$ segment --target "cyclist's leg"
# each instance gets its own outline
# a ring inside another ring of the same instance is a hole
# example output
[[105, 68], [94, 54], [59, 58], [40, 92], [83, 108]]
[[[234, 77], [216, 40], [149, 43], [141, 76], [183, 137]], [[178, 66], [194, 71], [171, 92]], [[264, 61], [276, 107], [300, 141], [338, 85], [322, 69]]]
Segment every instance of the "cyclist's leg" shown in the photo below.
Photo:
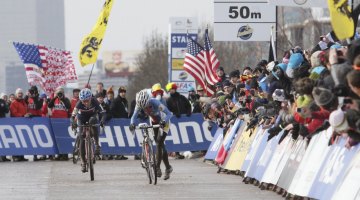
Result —
[[[160, 168], [160, 167], [162, 159], [162, 155], [163, 155], [162, 151], [162, 147], [159, 143], [159, 128], [153, 128], [154, 133], [154, 137], [156, 144], [157, 148], [156, 149], [156, 165], [159, 170]], [[153, 124], [155, 124], [154, 122]]]
[[[79, 148], [81, 161], [81, 171], [84, 172], [86, 171], [85, 154], [86, 154], [85, 149], [85, 136], [83, 134], [83, 127], [80, 127], [79, 130], [79, 136], [77, 137], [80, 137], [80, 144]], [[77, 124], [81, 124], [80, 122]]]
[[[100, 154], [100, 150], [99, 139], [98, 127], [92, 127], [92, 131], [94, 135], [93, 137], [94, 137], [96, 149], [95, 147], [95, 155], [99, 155]], [[89, 120], [89, 124], [98, 124], [98, 120], [96, 116], [97, 115], [92, 115], [94, 116], [91, 116]]]
[[166, 169], [170, 169], [171, 167], [169, 163], [168, 155], [165, 143], [165, 138], [166, 140], [167, 133], [169, 130], [170, 129], [166, 127], [169, 127], [169, 124], [167, 124], [164, 129], [162, 134], [159, 138], [159, 139], [158, 143], [160, 147], [161, 145], [162, 153], [162, 159], [166, 167]]

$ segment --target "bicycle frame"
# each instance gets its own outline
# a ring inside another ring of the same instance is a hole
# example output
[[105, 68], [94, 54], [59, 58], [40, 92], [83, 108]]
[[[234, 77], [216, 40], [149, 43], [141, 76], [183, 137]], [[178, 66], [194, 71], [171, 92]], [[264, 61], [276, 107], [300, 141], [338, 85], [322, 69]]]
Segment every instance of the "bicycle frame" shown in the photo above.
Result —
[[135, 128], [140, 130], [142, 131], [143, 137], [142, 147], [141, 162], [146, 166], [144, 166], [147, 172], [149, 180], [149, 184], [153, 183], [155, 185], [157, 182], [157, 174], [155, 153], [153, 147], [153, 142], [150, 136], [149, 129], [161, 127], [158, 125], [151, 125], [151, 126], [145, 123], [141, 123], [143, 124], [139, 124], [139, 126]]
[[85, 134], [84, 143], [85, 141], [85, 154], [86, 170], [87, 172], [89, 168], [90, 170], [90, 178], [92, 182], [94, 179], [94, 169], [93, 164], [95, 164], [94, 147], [95, 146], [94, 133], [92, 133], [91, 127], [98, 127], [99, 125], [100, 124], [96, 124], [92, 125], [90, 124], [86, 124], [84, 125], [80, 125], [78, 126], [83, 128], [83, 130], [82, 134]]

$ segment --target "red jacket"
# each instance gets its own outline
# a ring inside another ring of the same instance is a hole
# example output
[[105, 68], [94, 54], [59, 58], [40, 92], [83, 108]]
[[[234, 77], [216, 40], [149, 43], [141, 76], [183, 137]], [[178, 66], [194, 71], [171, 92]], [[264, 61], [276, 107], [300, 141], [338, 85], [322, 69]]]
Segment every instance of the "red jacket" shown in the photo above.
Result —
[[58, 98], [54, 101], [54, 105], [52, 109], [52, 113], [51, 118], [68, 118], [68, 108], [67, 110], [65, 106]]
[[24, 116], [27, 112], [27, 105], [24, 99], [15, 99], [10, 105], [10, 116], [13, 117], [24, 117]]
[[71, 115], [73, 111], [74, 107], [75, 109], [76, 104], [79, 100], [79, 98], [72, 98], [70, 104], [71, 102], [71, 108], [69, 110], [69, 114]]
[[309, 134], [313, 134], [323, 123], [325, 119], [320, 118], [321, 117], [324, 117], [324, 114], [326, 117], [326, 113], [319, 111], [318, 112], [314, 112], [311, 114], [319, 118], [305, 118], [305, 119], [301, 117], [298, 113], [295, 113], [294, 116], [295, 121], [296, 121], [301, 124], [305, 124], [308, 130]]
[[48, 102], [47, 104], [46, 100], [44, 100], [43, 105], [41, 109], [41, 116], [43, 117], [47, 117], [48, 111]]
[[42, 114], [41, 109], [38, 109], [36, 108], [37, 106], [33, 98], [29, 97], [27, 103], [28, 101], [27, 107], [28, 109], [28, 113], [30, 113], [34, 116], [41, 116]]

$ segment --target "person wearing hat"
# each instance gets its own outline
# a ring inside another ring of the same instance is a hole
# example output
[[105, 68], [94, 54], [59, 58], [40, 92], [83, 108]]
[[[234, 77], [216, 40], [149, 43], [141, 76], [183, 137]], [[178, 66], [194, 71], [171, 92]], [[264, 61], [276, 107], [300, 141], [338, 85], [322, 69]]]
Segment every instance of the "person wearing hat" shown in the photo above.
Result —
[[114, 98], [115, 94], [114, 96], [113, 86], [109, 87], [109, 88], [106, 93], [105, 99], [105, 103], [109, 105], [110, 107], [112, 100], [113, 102]]
[[[15, 99], [10, 105], [10, 116], [13, 117], [26, 117], [30, 116], [30, 115], [27, 110], [28, 109], [27, 106], [26, 102], [23, 97], [23, 91], [21, 88], [17, 88], [15, 92]], [[12, 158], [14, 162], [21, 161], [28, 161], [28, 159], [25, 159], [23, 155], [14, 155]]]
[[164, 98], [165, 91], [162, 88], [160, 83], [157, 83], [153, 85], [151, 89], [151, 91], [152, 97], [157, 99], [162, 103], [165, 105], [166, 105], [166, 102]]
[[[191, 105], [187, 98], [179, 93], [177, 91], [177, 85], [174, 83], [170, 83], [168, 84], [167, 84], [166, 88], [170, 95], [170, 97], [166, 100], [166, 104], [169, 110], [178, 118], [182, 117], [181, 116], [181, 114], [186, 114], [187, 116], [191, 116]], [[184, 156], [179, 154], [179, 152], [176, 152], [176, 159], [184, 159]]]
[[[31, 86], [31, 87], [28, 91], [28, 95], [24, 96], [26, 97], [24, 98], [27, 104], [27, 110], [31, 117], [41, 117], [42, 115], [43, 98], [42, 100], [41, 97], [40, 99], [38, 90], [36, 86]], [[34, 155], [33, 160], [36, 161], [40, 160], [44, 160], [47, 158], [43, 156], [42, 156], [39, 160], [37, 156], [38, 155]]]
[[203, 87], [199, 84], [198, 84], [196, 88], [197, 93], [200, 97], [204, 97], [205, 95]]
[[192, 113], [201, 113], [201, 105], [199, 100], [200, 98], [200, 96], [198, 94], [197, 95], [195, 90], [191, 85], [188, 89], [188, 99], [191, 105], [192, 109]]
[[[128, 101], [126, 98], [126, 89], [124, 86], [120, 86], [118, 90], [118, 96], [111, 102], [110, 107], [110, 112], [112, 117], [115, 118], [129, 119], [129, 114], [128, 110], [129, 108]], [[114, 159], [117, 160], [126, 160], [129, 158], [122, 155], [116, 155]]]
[[[66, 96], [65, 98], [65, 93], [64, 88], [60, 87], [57, 87], [55, 91], [54, 96], [50, 101], [47, 107], [51, 109], [51, 114], [50, 118], [69, 118], [69, 110], [71, 107], [71, 105], [70, 101]], [[56, 159], [56, 160], [60, 160], [67, 161], [68, 159], [68, 155], [66, 154], [59, 154], [59, 155]]]
[[42, 113], [41, 111], [43, 103], [43, 99], [39, 98], [39, 95], [38, 90], [36, 86], [31, 86], [31, 87], [28, 91], [28, 95], [26, 95], [24, 99], [25, 99], [26, 102], [28, 107], [28, 111], [31, 115], [32, 116], [37, 117], [41, 117]]

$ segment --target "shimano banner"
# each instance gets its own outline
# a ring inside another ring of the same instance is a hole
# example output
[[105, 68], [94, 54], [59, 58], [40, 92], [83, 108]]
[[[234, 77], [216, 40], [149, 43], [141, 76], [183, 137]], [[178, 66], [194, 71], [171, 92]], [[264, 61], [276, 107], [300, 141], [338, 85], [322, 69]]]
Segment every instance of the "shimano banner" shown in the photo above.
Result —
[[[55, 140], [52, 131], [51, 123], [49, 118], [0, 118], [0, 155], [52, 155], [58, 153]], [[67, 125], [70, 123], [68, 121]]]
[[[0, 155], [50, 155], [60, 153], [72, 153], [75, 137], [71, 129], [69, 119], [29, 118], [2, 118], [0, 121]], [[170, 131], [166, 139], [167, 150], [170, 152], [206, 150], [210, 144], [216, 131], [216, 127], [210, 132], [207, 127], [208, 123], [204, 121], [201, 114], [194, 114], [190, 117], [183, 116], [179, 118], [172, 117]], [[133, 136], [128, 127], [130, 123], [130, 119], [112, 119], [106, 125], [104, 131], [100, 131], [100, 142], [102, 154], [127, 154], [125, 155], [140, 153], [140, 144], [143, 138], [140, 130], [136, 131], [135, 137]]]

